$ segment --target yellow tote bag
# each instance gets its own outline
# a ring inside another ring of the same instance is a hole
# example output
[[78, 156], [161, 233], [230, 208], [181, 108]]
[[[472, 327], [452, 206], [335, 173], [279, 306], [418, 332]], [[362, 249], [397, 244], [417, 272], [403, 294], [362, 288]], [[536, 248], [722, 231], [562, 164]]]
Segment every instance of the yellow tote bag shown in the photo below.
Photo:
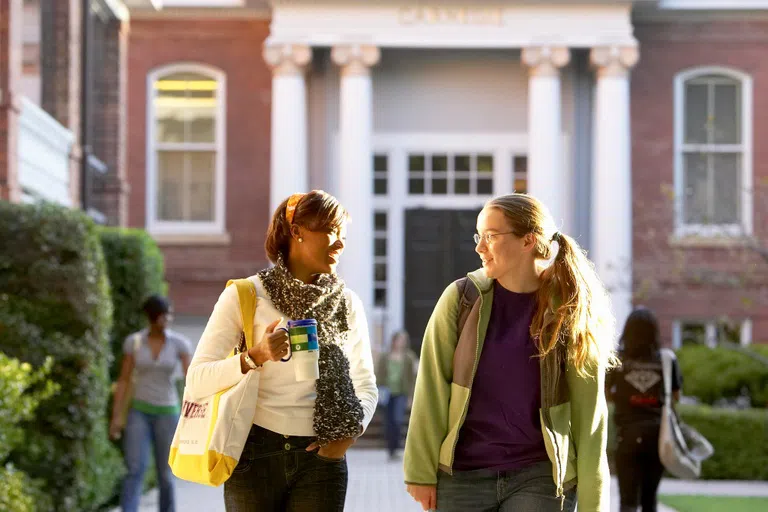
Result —
[[[237, 385], [213, 395], [200, 399], [193, 399], [185, 389], [180, 418], [170, 450], [169, 464], [175, 476], [184, 480], [212, 486], [220, 486], [230, 477], [240, 458], [253, 422], [258, 394], [258, 376], [251, 370]], [[227, 285], [236, 284], [247, 348], [253, 347], [253, 323], [257, 299], [253, 283], [249, 279], [230, 280]], [[228, 357], [236, 357], [236, 347]]]

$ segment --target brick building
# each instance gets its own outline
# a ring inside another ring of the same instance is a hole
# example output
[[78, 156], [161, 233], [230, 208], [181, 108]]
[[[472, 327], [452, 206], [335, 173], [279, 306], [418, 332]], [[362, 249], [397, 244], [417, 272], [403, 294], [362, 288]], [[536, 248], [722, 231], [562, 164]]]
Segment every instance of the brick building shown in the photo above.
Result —
[[128, 137], [129, 225], [147, 228], [163, 247], [176, 311], [200, 327], [228, 278], [250, 274], [266, 265], [262, 242], [272, 208], [292, 191], [321, 188], [335, 194], [353, 214], [340, 273], [366, 304], [375, 344], [381, 346], [393, 331], [405, 326], [417, 340], [435, 300], [446, 283], [479, 265], [471, 241], [477, 212], [491, 196], [524, 189], [545, 200], [562, 228], [584, 245], [612, 292], [616, 316], [622, 321], [635, 303], [652, 306], [659, 314], [666, 343], [768, 342], [768, 244], [766, 198], [767, 173], [757, 142], [763, 129], [761, 90], [768, 2], [733, 0], [622, 0], [578, 3], [570, 1], [416, 2], [332, 0], [132, 0], [129, 44]]
[[4, 0], [0, 5], [0, 68], [2, 72], [0, 118], [2, 148], [0, 152], [0, 197], [6, 200], [31, 202], [43, 199], [86, 210], [97, 222], [118, 225], [126, 223], [127, 187], [124, 172], [125, 145], [124, 86], [128, 10], [120, 0], [98, 0], [90, 2], [79, 0]]

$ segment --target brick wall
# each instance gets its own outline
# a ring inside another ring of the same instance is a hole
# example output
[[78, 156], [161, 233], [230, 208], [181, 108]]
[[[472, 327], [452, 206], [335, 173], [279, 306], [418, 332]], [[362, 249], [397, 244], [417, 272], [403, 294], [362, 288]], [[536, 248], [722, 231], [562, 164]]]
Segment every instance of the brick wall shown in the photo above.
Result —
[[81, 155], [80, 132], [80, 108], [81, 100], [80, 93], [81, 69], [80, 46], [81, 32], [81, 2], [77, 0], [58, 0], [54, 1], [41, 2], [41, 21], [42, 25], [41, 36], [41, 99], [42, 107], [65, 127], [72, 131], [75, 136], [75, 140], [71, 154], [70, 177], [70, 189], [74, 204], [80, 204], [80, 159]]
[[18, 130], [18, 104], [16, 96], [20, 88], [22, 43], [21, 32], [22, 0], [0, 0], [0, 199], [18, 201], [20, 197], [15, 150]]
[[636, 23], [635, 34], [640, 43], [641, 59], [632, 74], [632, 135], [634, 258], [636, 302], [652, 307], [660, 317], [662, 333], [668, 343], [671, 339], [673, 320], [683, 318], [750, 317], [753, 323], [753, 341], [768, 343], [768, 262], [758, 257], [755, 251], [741, 247], [681, 247], [669, 244], [674, 227], [672, 201], [668, 191], [673, 190], [673, 122], [674, 118], [673, 81], [676, 74], [689, 68], [703, 66], [726, 66], [749, 74], [753, 80], [754, 101], [753, 136], [753, 170], [755, 183], [754, 210], [755, 237], [768, 248], [768, 146], [760, 143], [768, 133], [768, 65], [768, 22], [686, 22]]
[[231, 239], [230, 243], [219, 245], [192, 244], [178, 245], [161, 245], [166, 259], [167, 274], [176, 311], [181, 314], [208, 315], [228, 278], [250, 275], [266, 265], [263, 242], [269, 216], [269, 168], [271, 73], [261, 56], [263, 42], [269, 33], [269, 21], [256, 19], [229, 19], [213, 20], [174, 18], [160, 19], [132, 19], [129, 40], [128, 63], [128, 88], [127, 177], [131, 187], [129, 203], [129, 225], [143, 228], [146, 224], [146, 195], [147, 153], [146, 138], [147, 76], [155, 68], [173, 63], [188, 62], [200, 63], [218, 68], [226, 74], [226, 229]]

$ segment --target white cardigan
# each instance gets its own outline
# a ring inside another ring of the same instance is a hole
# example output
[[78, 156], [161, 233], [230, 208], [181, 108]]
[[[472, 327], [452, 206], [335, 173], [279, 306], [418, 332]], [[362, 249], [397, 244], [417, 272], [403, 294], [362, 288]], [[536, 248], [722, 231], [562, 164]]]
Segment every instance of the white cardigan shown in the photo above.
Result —
[[[209, 319], [191, 362], [186, 379], [187, 390], [197, 400], [236, 385], [245, 375], [241, 373], [240, 357], [227, 358], [239, 341], [242, 327], [237, 291], [234, 285], [226, 288], [220, 296]], [[313, 423], [314, 404], [316, 396], [315, 381], [296, 382], [294, 375], [293, 359], [286, 362], [268, 362], [252, 377], [250, 386], [258, 387], [258, 400], [254, 423], [278, 434], [300, 436], [314, 436]], [[342, 348], [350, 363], [350, 373], [357, 396], [360, 400], [364, 412], [363, 429], [367, 428], [377, 405], [378, 393], [374, 372], [367, 322], [362, 303], [357, 295], [349, 289], [344, 289], [350, 306], [349, 318], [350, 331]], [[255, 285], [258, 298], [254, 320], [254, 344], [261, 340], [268, 325], [283, 317], [278, 327], [284, 327], [289, 319], [275, 308], [258, 277], [251, 275], [250, 279]]]

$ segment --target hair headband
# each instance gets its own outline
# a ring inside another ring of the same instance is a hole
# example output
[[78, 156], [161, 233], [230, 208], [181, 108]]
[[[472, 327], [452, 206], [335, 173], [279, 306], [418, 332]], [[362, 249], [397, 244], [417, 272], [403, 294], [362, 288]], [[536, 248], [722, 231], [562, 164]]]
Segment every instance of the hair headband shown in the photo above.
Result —
[[303, 193], [297, 193], [290, 196], [286, 208], [286, 219], [289, 225], [293, 225], [293, 220], [296, 208], [298, 204], [305, 194]]

